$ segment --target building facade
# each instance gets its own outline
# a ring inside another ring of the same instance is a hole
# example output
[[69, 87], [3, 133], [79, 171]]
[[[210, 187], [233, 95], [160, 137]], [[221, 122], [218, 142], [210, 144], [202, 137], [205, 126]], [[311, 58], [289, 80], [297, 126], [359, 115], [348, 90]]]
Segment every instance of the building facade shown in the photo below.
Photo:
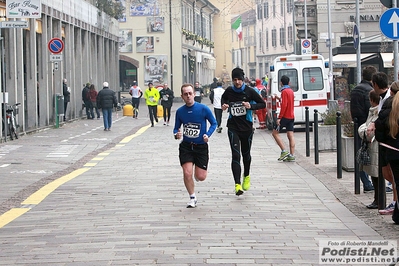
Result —
[[[118, 21], [109, 17], [87, 2], [76, 0], [42, 0], [38, 7], [40, 11], [38, 18], [7, 18], [5, 1], [0, 2], [0, 10], [2, 21], [27, 21], [28, 28], [1, 28], [2, 46], [1, 86], [3, 95], [8, 97], [8, 104], [21, 103], [17, 118], [20, 126], [18, 131], [24, 133], [46, 127], [55, 125], [58, 121], [55, 108], [57, 95], [62, 95], [63, 79], [67, 79], [67, 85], [70, 89], [70, 101], [65, 115], [68, 120], [76, 119], [82, 116], [82, 99], [81, 92], [84, 84], [88, 82], [95, 84], [97, 90], [102, 89], [102, 82], [107, 81], [112, 89], [117, 89], [119, 84], [118, 44]], [[61, 53], [54, 57], [50, 50], [49, 42], [54, 38], [61, 39], [64, 45]], [[2, 117], [4, 117], [3, 110], [1, 110]]]
[[245, 12], [236, 17], [232, 17], [231, 24], [232, 24], [239, 18], [242, 24], [242, 40], [239, 39], [237, 33], [234, 29], [231, 29], [232, 45], [232, 59], [233, 67], [239, 67], [243, 69], [245, 74], [247, 78], [251, 79], [255, 79], [257, 77], [256, 68], [256, 13], [254, 9]]
[[126, 91], [135, 80], [141, 88], [146, 88], [149, 82], [153, 82], [154, 86], [159, 86], [165, 83], [179, 95], [182, 83], [193, 83], [198, 81], [203, 85], [212, 83], [215, 74], [216, 63], [213, 51], [214, 47], [214, 16], [220, 11], [207, 0], [194, 1], [190, 0], [186, 1], [171, 0], [167, 1], [148, 1], [144, 2], [136, 0], [122, 3], [126, 6], [126, 15], [120, 22], [120, 45], [119, 49], [120, 55], [120, 75], [121, 85]]
[[257, 43], [257, 73], [258, 77], [264, 77], [268, 72], [270, 66], [275, 58], [276, 57], [282, 55], [287, 55], [295, 53], [295, 47], [294, 32], [295, 28], [293, 12], [294, 10], [293, 0], [282, 0], [278, 1], [274, 0], [259, 0], [256, 4], [256, 11], [257, 21], [256, 25]]

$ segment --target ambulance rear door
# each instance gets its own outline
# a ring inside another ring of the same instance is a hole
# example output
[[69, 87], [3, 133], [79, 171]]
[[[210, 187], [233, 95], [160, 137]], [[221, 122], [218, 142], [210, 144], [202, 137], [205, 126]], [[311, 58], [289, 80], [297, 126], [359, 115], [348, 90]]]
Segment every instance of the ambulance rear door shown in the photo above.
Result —
[[301, 118], [301, 121], [305, 121], [305, 107], [309, 107], [309, 115], [310, 121], [313, 121], [314, 114], [314, 110], [317, 109], [319, 113], [326, 112], [328, 103], [327, 98], [327, 92], [328, 80], [325, 71], [324, 59], [320, 57], [321, 58], [316, 59], [304, 60], [300, 61], [300, 76], [298, 77], [300, 84], [298, 93], [300, 93], [300, 100], [298, 105], [302, 108], [297, 108], [296, 115], [298, 115], [298, 119]]

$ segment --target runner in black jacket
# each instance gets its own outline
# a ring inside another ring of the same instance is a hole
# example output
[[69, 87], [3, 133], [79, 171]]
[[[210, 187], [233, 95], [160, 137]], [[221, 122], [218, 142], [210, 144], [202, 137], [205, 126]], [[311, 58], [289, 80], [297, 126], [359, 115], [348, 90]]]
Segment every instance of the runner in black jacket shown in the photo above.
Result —
[[[251, 156], [250, 152], [252, 143], [253, 133], [253, 110], [261, 109], [266, 107], [264, 100], [261, 97], [253, 88], [245, 85], [244, 80], [244, 74], [243, 70], [239, 68], [234, 68], [232, 74], [233, 86], [229, 86], [222, 95], [221, 101], [223, 110], [229, 109], [229, 115], [227, 123], [229, 140], [231, 145], [232, 159], [231, 166], [235, 183], [235, 192], [237, 196], [243, 194], [244, 190], [248, 190], [250, 187], [250, 173]], [[241, 183], [241, 168], [240, 161], [242, 153], [244, 168], [244, 176], [242, 186]]]

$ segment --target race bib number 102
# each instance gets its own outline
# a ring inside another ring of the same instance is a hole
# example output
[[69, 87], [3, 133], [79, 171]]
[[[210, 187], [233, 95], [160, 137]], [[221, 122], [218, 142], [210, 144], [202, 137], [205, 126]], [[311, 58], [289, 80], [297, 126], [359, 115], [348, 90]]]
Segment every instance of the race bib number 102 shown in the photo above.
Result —
[[246, 115], [247, 111], [245, 107], [243, 106], [242, 102], [235, 102], [237, 103], [233, 103], [230, 108], [231, 112], [232, 115], [235, 116], [242, 116]]
[[189, 138], [195, 138], [199, 137], [201, 129], [201, 125], [200, 124], [192, 123], [187, 123], [189, 124], [184, 124], [183, 129], [183, 135]]

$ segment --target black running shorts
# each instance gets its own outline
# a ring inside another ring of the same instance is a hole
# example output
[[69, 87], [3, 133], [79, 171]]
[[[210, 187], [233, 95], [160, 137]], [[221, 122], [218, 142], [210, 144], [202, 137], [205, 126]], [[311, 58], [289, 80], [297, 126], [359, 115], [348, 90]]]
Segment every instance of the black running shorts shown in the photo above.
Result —
[[204, 170], [208, 170], [207, 169], [209, 158], [209, 152], [208, 145], [207, 143], [203, 144], [198, 144], [190, 143], [182, 141], [179, 146], [179, 155], [180, 165], [182, 165], [188, 162], [192, 162], [198, 167]]
[[283, 117], [283, 118], [280, 119], [280, 124], [279, 126], [275, 125], [274, 129], [275, 129], [280, 132], [281, 129], [286, 128], [287, 131], [294, 131], [294, 119], [288, 119]]

